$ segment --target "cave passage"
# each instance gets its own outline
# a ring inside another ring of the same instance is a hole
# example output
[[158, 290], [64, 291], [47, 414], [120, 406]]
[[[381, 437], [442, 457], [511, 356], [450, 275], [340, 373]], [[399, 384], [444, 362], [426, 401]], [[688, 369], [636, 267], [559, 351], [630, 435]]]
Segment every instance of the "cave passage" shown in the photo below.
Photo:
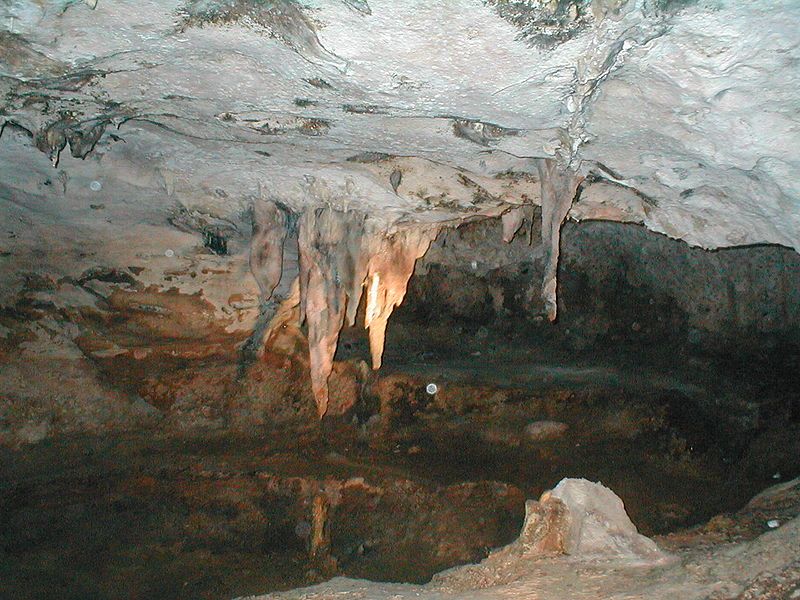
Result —
[[[698, 525], [716, 515], [736, 512], [759, 490], [800, 474], [796, 326], [797, 256], [779, 247], [758, 247], [711, 254], [625, 224], [569, 224], [564, 228], [557, 323], [522, 308], [544, 262], [531, 257], [525, 230], [509, 245], [502, 241], [499, 221], [463, 226], [440, 235], [417, 267], [405, 300], [390, 323], [382, 370], [369, 370], [370, 341], [360, 326], [343, 329], [329, 382], [331, 412], [319, 421], [301, 340], [282, 330], [298, 347], [245, 360], [244, 350], [202, 356], [203, 338], [178, 341], [167, 327], [169, 310], [190, 319], [194, 300], [148, 294], [147, 305], [169, 308], [141, 312], [121, 304], [114, 319], [90, 321], [105, 337], [123, 342], [131, 329], [146, 332], [149, 353], [111, 355], [93, 362], [105, 381], [137, 395], [158, 416], [155, 422], [97, 435], [71, 434], [42, 440], [24, 451], [0, 449], [0, 597], [41, 597], [56, 590], [64, 598], [222, 598], [291, 588], [342, 575], [379, 581], [425, 582], [442, 569], [479, 560], [518, 536], [526, 498], [535, 498], [567, 476], [599, 481], [616, 491], [640, 532], [654, 537]], [[666, 280], [669, 265], [684, 265], [679, 284]], [[747, 288], [737, 285], [742, 272], [750, 273]]]
[[525, 599], [800, 600], [800, 0], [0, 0], [0, 600], [55, 598], [70, 600], [468, 600]]

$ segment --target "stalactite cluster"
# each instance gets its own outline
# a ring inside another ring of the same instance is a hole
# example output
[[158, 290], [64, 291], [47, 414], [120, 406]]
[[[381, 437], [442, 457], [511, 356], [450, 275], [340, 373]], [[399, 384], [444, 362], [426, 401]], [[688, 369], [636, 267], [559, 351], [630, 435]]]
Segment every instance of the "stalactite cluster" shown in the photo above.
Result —
[[[274, 328], [287, 326], [287, 317], [298, 314], [299, 322], [307, 327], [311, 384], [320, 417], [326, 414], [329, 400], [328, 383], [341, 330], [345, 325], [354, 326], [363, 292], [366, 288], [364, 326], [368, 329], [372, 365], [375, 370], [381, 366], [388, 320], [395, 308], [402, 302], [417, 260], [424, 255], [441, 228], [441, 224], [410, 224], [389, 230], [363, 212], [356, 210], [340, 210], [326, 206], [307, 208], [300, 217], [297, 235], [299, 263], [299, 279], [288, 299], [283, 304], [266, 339], [274, 338]], [[559, 169], [554, 160], [540, 159], [536, 161], [540, 176], [542, 212], [542, 245], [545, 267], [541, 293], [549, 320], [555, 320], [557, 312], [556, 286], [561, 227], [583, 178], [571, 171]], [[296, 216], [278, 202], [263, 202], [255, 207], [250, 265], [265, 301], [270, 299], [282, 277], [283, 249]], [[525, 204], [507, 211], [502, 217], [504, 241], [510, 242], [526, 219], [530, 224], [533, 219], [533, 204]], [[529, 244], [532, 240], [532, 226], [529, 230]]]
[[[306, 209], [299, 221], [298, 244], [300, 269], [298, 294], [292, 293], [278, 312], [283, 317], [299, 306], [299, 318], [307, 327], [312, 388], [320, 416], [328, 411], [328, 379], [331, 373], [340, 332], [345, 323], [354, 326], [363, 291], [367, 288], [364, 324], [368, 329], [373, 368], [378, 369], [381, 364], [388, 320], [394, 309], [402, 302], [417, 259], [423, 256], [441, 228], [437, 225], [411, 225], [389, 232], [357, 210], [342, 211], [327, 207]], [[251, 250], [251, 267], [264, 297], [270, 298], [281, 277], [283, 249], [287, 236], [287, 216], [285, 210], [275, 203], [255, 208], [254, 214], [256, 222]], [[286, 325], [284, 317], [276, 326]]]
[[[345, 324], [354, 326], [363, 293], [366, 288], [364, 326], [368, 329], [372, 367], [377, 370], [381, 366], [388, 320], [396, 306], [402, 303], [417, 260], [424, 255], [444, 224], [414, 224], [396, 225], [390, 230], [380, 221], [359, 210], [339, 210], [327, 205], [307, 208], [299, 218], [279, 201], [265, 201], [255, 205], [250, 265], [265, 301], [271, 298], [282, 277], [284, 246], [296, 223], [299, 264], [299, 280], [278, 312], [280, 319], [273, 319], [273, 329], [285, 326], [295, 313], [307, 330], [311, 384], [320, 417], [326, 414], [329, 400], [328, 385], [340, 333]], [[541, 294], [549, 320], [555, 320], [557, 313], [556, 282], [561, 228], [583, 177], [572, 171], [560, 168], [554, 159], [536, 159], [541, 191], [542, 220], [540, 253], [544, 256], [545, 266]], [[511, 209], [502, 215], [503, 241], [510, 242], [525, 221], [532, 225], [535, 207], [529, 202]], [[530, 225], [528, 232], [530, 245], [534, 233]], [[275, 337], [272, 330], [265, 339]]]

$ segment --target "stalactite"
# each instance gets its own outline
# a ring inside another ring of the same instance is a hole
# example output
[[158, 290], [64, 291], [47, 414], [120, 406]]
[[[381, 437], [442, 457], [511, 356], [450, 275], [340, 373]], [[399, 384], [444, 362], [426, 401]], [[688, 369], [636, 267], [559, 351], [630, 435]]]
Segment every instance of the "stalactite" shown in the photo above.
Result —
[[413, 272], [416, 261], [425, 254], [440, 229], [436, 228], [419, 229], [411, 228], [399, 231], [393, 235], [379, 238], [369, 261], [366, 285], [367, 295], [365, 326], [369, 328], [369, 338], [373, 369], [377, 369], [381, 366], [388, 320], [395, 307], [401, 303], [406, 293], [408, 282]]
[[505, 243], [511, 243], [526, 220], [528, 223], [528, 245], [532, 245], [533, 235], [534, 204], [523, 204], [507, 211], [501, 215], [502, 228], [503, 230], [502, 238]]
[[517, 232], [522, 225], [525, 217], [524, 208], [522, 205], [511, 209], [504, 213], [503, 213], [501, 217], [503, 232], [502, 238], [504, 242], [509, 243], [513, 240]]
[[326, 412], [328, 396], [327, 381], [331, 371], [339, 334], [346, 317], [349, 324], [354, 324], [365, 281], [375, 254], [381, 252], [383, 234], [373, 231], [364, 214], [354, 211], [337, 211], [327, 208], [306, 212], [301, 223], [300, 237], [301, 315], [308, 327], [312, 385], [321, 416]]
[[290, 288], [289, 294], [281, 303], [272, 317], [264, 334], [264, 349], [271, 351], [289, 355], [298, 352], [305, 353], [307, 345], [300, 329], [299, 306], [300, 302], [299, 279], [295, 278]]
[[557, 316], [557, 272], [560, 247], [560, 229], [574, 199], [577, 189], [583, 178], [574, 172], [567, 170], [560, 170], [555, 160], [549, 159], [537, 159], [537, 167], [540, 175], [542, 218], [542, 241], [545, 259], [543, 282], [541, 293], [549, 320], [554, 321]]
[[250, 268], [258, 284], [264, 300], [269, 300], [272, 296], [281, 279], [283, 258], [283, 250], [288, 231], [287, 216], [285, 211], [274, 202], [262, 202], [256, 204], [254, 208], [253, 229], [250, 252]]
[[[336, 210], [325, 207], [307, 209], [300, 218], [298, 238], [299, 260], [299, 275], [287, 300], [283, 302], [270, 324], [265, 337], [267, 345], [276, 344], [281, 332], [291, 322], [306, 323], [312, 388], [320, 417], [326, 413], [328, 405], [328, 379], [331, 373], [340, 332], [346, 320], [349, 325], [354, 325], [365, 284], [367, 288], [365, 324], [369, 331], [373, 369], [381, 366], [387, 322], [395, 307], [402, 302], [417, 259], [424, 255], [439, 230], [439, 226], [407, 226], [389, 234], [361, 212]], [[282, 208], [273, 203], [266, 203], [256, 211], [251, 254], [251, 267], [265, 297], [270, 297], [281, 276], [282, 248], [287, 236], [287, 216]]]
[[330, 208], [307, 209], [300, 221], [299, 243], [300, 263], [300, 298], [301, 318], [307, 323], [312, 388], [321, 418], [326, 413], [328, 402], [328, 379], [332, 370], [339, 334], [344, 322], [347, 301], [355, 292], [356, 264], [361, 251], [361, 241], [365, 216], [361, 213], [335, 211]]
[[57, 168], [60, 158], [60, 154], [67, 144], [68, 138], [68, 127], [63, 121], [58, 121], [39, 131], [34, 137], [35, 144], [39, 150], [47, 154], [51, 161], [52, 166]]

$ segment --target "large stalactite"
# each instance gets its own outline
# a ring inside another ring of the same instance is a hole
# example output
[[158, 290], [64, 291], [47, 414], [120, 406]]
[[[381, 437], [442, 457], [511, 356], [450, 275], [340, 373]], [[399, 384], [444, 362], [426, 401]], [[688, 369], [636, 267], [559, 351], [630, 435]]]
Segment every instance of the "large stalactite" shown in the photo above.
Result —
[[300, 300], [301, 318], [307, 323], [312, 387], [320, 416], [327, 412], [328, 400], [328, 379], [332, 370], [334, 357], [348, 302], [358, 304], [363, 273], [359, 272], [365, 217], [364, 213], [338, 211], [328, 208], [314, 208], [306, 211], [301, 218], [299, 235], [300, 281]]
[[[441, 228], [437, 225], [406, 225], [389, 232], [382, 224], [368, 219], [366, 214], [358, 211], [337, 210], [329, 207], [307, 209], [300, 218], [298, 240], [300, 275], [293, 292], [281, 307], [266, 336], [267, 343], [274, 337], [271, 332], [286, 325], [286, 315], [293, 314], [293, 309], [299, 308], [299, 321], [307, 326], [312, 388], [320, 417], [326, 414], [329, 400], [328, 385], [340, 332], [345, 322], [354, 326], [363, 291], [366, 285], [367, 295], [364, 326], [368, 328], [373, 369], [381, 366], [388, 320], [394, 309], [402, 302], [417, 259], [423, 256]], [[265, 299], [270, 298], [281, 276], [282, 248], [287, 236], [287, 217], [279, 206], [273, 204], [257, 207], [254, 213], [256, 221], [251, 249], [251, 266]]]
[[573, 202], [579, 185], [583, 182], [583, 177], [568, 169], [559, 168], [555, 160], [548, 159], [538, 159], [537, 166], [540, 174], [542, 218], [542, 242], [545, 259], [545, 266], [541, 293], [548, 319], [553, 322], [557, 316], [557, 282], [558, 260], [560, 249], [560, 230]]
[[372, 249], [368, 267], [365, 326], [369, 328], [369, 338], [373, 369], [377, 369], [381, 366], [388, 320], [395, 307], [401, 304], [406, 293], [408, 281], [413, 273], [415, 262], [423, 256], [438, 233], [439, 227], [425, 229], [409, 228], [387, 236], [376, 236], [372, 238], [377, 247]]

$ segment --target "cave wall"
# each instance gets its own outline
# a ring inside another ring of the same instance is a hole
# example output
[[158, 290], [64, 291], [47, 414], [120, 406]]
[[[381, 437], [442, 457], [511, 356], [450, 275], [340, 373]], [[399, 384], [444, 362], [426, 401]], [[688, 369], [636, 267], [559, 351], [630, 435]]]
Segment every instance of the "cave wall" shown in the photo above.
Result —
[[[559, 318], [552, 326], [543, 321], [544, 307], [539, 295], [543, 266], [541, 252], [536, 248], [540, 237], [538, 216], [534, 216], [532, 233], [527, 222], [509, 245], [503, 242], [500, 220], [487, 220], [444, 231], [418, 265], [409, 288], [409, 296], [397, 319], [438, 318], [470, 325], [495, 325], [501, 328], [524, 328], [530, 335], [558, 341], [575, 350], [590, 348], [595, 342], [688, 347], [721, 352], [748, 352], [800, 343], [800, 254], [780, 246], [757, 246], [708, 251], [651, 232], [638, 225], [602, 221], [568, 222], [563, 229], [558, 284]], [[533, 233], [533, 246], [528, 245], [528, 234]]]
[[[269, 305], [259, 309], [255, 282], [247, 272], [247, 253], [235, 236], [230, 236], [228, 254], [216, 255], [198, 234], [180, 233], [186, 240], [169, 259], [155, 248], [166, 245], [162, 236], [146, 238], [153, 252], [96, 258], [91, 253], [81, 260], [97, 265], [75, 274], [49, 255], [17, 266], [20, 288], [9, 289], [0, 316], [0, 443], [15, 445], [61, 435], [160, 422], [179, 429], [255, 426], [314, 415], [313, 397], [307, 383], [308, 347], [287, 335], [291, 356], [267, 356], [257, 360], [251, 351], [259, 342], [259, 326], [269, 318]], [[747, 359], [755, 354], [764, 359], [759, 375], [766, 383], [757, 390], [782, 399], [797, 370], [800, 322], [800, 256], [790, 249], [768, 245], [706, 252], [633, 225], [607, 222], [570, 222], [564, 225], [559, 273], [559, 314], [556, 323], [548, 323], [540, 292], [544, 257], [535, 249], [540, 237], [538, 208], [533, 214], [533, 232], [527, 222], [509, 245], [503, 242], [500, 218], [444, 229], [416, 266], [405, 300], [390, 319], [386, 352], [395, 357], [439, 339], [465, 353], [462, 331], [502, 343], [508, 351], [536, 346], [544, 353], [596, 356], [629, 347], [663, 354], [678, 365], [687, 358], [686, 350]], [[329, 384], [349, 407], [358, 396], [358, 363], [335, 363]], [[299, 267], [294, 238], [284, 256], [284, 280], [276, 291], [280, 300]], [[368, 358], [346, 334], [335, 359]]]

